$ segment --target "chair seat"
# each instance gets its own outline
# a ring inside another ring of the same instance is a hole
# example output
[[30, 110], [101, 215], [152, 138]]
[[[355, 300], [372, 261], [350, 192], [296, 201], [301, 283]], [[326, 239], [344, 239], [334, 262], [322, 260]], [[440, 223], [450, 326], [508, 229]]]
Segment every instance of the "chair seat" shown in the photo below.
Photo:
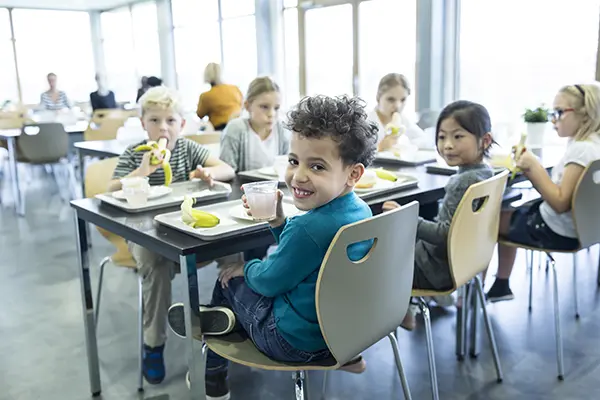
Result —
[[542, 252], [551, 253], [576, 253], [583, 249], [579, 246], [577, 249], [571, 250], [562, 250], [543, 248], [535, 247], [522, 244], [499, 238], [497, 243], [500, 244], [511, 247], [515, 247], [527, 250]]
[[445, 290], [441, 290], [439, 291], [431, 289], [413, 289], [411, 293], [412, 298], [413, 297], [419, 297], [438, 296], [447, 295], [452, 293], [458, 289], [456, 288], [451, 288], [453, 289]]
[[[284, 363], [273, 360], [259, 351], [251, 340], [237, 333], [233, 333], [228, 335], [216, 337], [205, 336], [204, 340], [209, 348], [216, 353], [225, 358], [236, 363], [250, 367], [258, 368], [266, 370], [290, 371], [307, 370], [330, 370], [339, 368], [337, 362], [333, 357], [316, 362], [307, 364], [297, 363]], [[195, 338], [201, 340], [201, 338]]]

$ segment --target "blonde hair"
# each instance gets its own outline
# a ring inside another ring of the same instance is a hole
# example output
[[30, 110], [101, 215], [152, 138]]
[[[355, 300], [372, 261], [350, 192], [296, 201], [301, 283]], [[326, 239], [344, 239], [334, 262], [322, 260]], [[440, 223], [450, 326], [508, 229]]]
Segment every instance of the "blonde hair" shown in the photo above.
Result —
[[178, 93], [174, 90], [164, 86], [150, 87], [139, 100], [142, 117], [148, 109], [152, 107], [157, 107], [157, 108], [173, 110], [181, 116], [183, 116], [183, 107]]
[[204, 81], [212, 85], [217, 85], [222, 83], [222, 75], [221, 66], [216, 63], [210, 63], [205, 67], [204, 74]]
[[582, 119], [580, 126], [573, 138], [579, 141], [586, 140], [592, 134], [600, 132], [600, 87], [595, 84], [579, 84], [577, 85], [571, 85], [562, 87], [558, 92], [569, 95], [571, 99], [570, 105], [574, 108], [576, 113], [580, 115]]
[[376, 99], [378, 103], [383, 93], [393, 88], [398, 86], [402, 86], [406, 90], [408, 95], [410, 95], [411, 91], [410, 85], [407, 78], [403, 75], [398, 73], [390, 73], [381, 78], [379, 83], [377, 91]]
[[262, 94], [271, 92], [275, 92], [280, 93], [280, 89], [277, 83], [276, 84], [272, 78], [265, 76], [255, 78], [250, 84], [247, 91], [246, 98], [246, 102], [250, 103], [257, 97]]

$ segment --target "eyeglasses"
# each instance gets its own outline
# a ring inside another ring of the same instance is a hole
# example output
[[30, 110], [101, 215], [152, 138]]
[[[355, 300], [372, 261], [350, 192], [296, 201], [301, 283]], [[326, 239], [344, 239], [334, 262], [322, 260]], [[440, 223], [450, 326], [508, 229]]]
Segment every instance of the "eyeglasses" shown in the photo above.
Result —
[[551, 113], [551, 117], [552, 121], [556, 121], [560, 120], [564, 113], [569, 112], [573, 112], [576, 110], [572, 108], [559, 109], [561, 108], [555, 108]]

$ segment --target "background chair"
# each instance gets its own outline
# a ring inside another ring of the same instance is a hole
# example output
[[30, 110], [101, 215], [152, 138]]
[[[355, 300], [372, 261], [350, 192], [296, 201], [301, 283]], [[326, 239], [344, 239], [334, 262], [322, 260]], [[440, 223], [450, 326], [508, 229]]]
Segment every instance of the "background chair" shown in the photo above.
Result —
[[[553, 285], [555, 330], [557, 357], [558, 379], [563, 381], [564, 373], [563, 352], [558, 293], [558, 282], [555, 261], [550, 253], [573, 253], [573, 280], [575, 317], [579, 319], [577, 280], [577, 253], [581, 250], [600, 243], [600, 213], [598, 213], [598, 205], [600, 201], [600, 160], [596, 160], [585, 169], [575, 188], [571, 205], [571, 209], [580, 246], [576, 249], [571, 251], [548, 249], [526, 246], [506, 240], [500, 239], [499, 243], [509, 246], [521, 248], [531, 251], [531, 261], [533, 251], [546, 253], [553, 272]], [[529, 311], [531, 311], [532, 293], [532, 270], [530, 274], [529, 297]], [[600, 261], [598, 282], [600, 283]]]
[[[304, 365], [280, 363], [267, 357], [256, 348], [251, 340], [235, 335], [197, 339], [204, 340], [203, 353], [206, 357], [206, 346], [218, 354], [236, 363], [263, 369], [294, 372], [296, 399], [302, 400], [309, 398], [305, 382], [307, 370], [335, 370], [386, 336], [391, 342], [405, 397], [410, 400], [410, 393], [401, 363], [396, 340], [392, 332], [400, 325], [408, 307], [414, 266], [414, 241], [419, 203], [413, 202], [396, 210], [342, 227], [333, 240], [322, 264], [316, 287], [316, 305], [318, 319], [323, 336], [332, 355], [330, 359], [321, 362]], [[348, 260], [347, 248], [350, 244], [375, 238], [374, 244], [369, 253], [359, 261]]]
[[[487, 313], [481, 280], [479, 274], [487, 269], [492, 257], [497, 240], [499, 225], [499, 219], [503, 195], [508, 177], [508, 171], [504, 171], [487, 180], [470, 186], [461, 200], [453, 217], [449, 232], [447, 245], [450, 270], [453, 281], [453, 287], [448, 290], [422, 290], [416, 289], [412, 291], [412, 296], [419, 298], [419, 304], [423, 316], [426, 333], [432, 391], [433, 399], [439, 398], [429, 309], [424, 297], [449, 294], [466, 285], [471, 288], [470, 292], [477, 291], [477, 296], [474, 300], [474, 308], [472, 318], [472, 355], [476, 354], [476, 323], [478, 316], [478, 299], [483, 311], [485, 324], [491, 347], [496, 369], [498, 382], [502, 382], [503, 376], [494, 336], [489, 317]], [[468, 290], [463, 290], [463, 299], [460, 322], [457, 326], [460, 354], [464, 354], [466, 343], [466, 333], [467, 307], [470, 302], [466, 295]]]

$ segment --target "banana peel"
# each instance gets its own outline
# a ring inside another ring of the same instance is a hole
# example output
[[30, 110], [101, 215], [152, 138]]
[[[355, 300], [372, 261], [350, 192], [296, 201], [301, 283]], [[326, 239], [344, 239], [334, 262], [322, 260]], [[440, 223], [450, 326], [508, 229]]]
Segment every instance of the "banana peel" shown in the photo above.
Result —
[[195, 199], [188, 196], [184, 196], [184, 200], [181, 205], [182, 217], [182, 221], [187, 225], [193, 228], [211, 228], [216, 226], [220, 224], [220, 219], [213, 214], [203, 211], [195, 209], [192, 207], [195, 203]]
[[378, 178], [385, 180], [391, 181], [392, 182], [396, 182], [398, 179], [397, 175], [392, 172], [386, 170], [381, 168], [377, 169], [375, 169], [375, 172]]
[[138, 146], [133, 150], [137, 152], [144, 151], [142, 152], [157, 150], [163, 155], [162, 161], [155, 155], [151, 156], [150, 163], [152, 165], [156, 165], [161, 164], [164, 171], [165, 179], [165, 186], [169, 186], [172, 182], [172, 170], [169, 161], [170, 161], [171, 153], [166, 147], [168, 142], [166, 138], [160, 138], [158, 142], [153, 141], [149, 141], [144, 144]]

